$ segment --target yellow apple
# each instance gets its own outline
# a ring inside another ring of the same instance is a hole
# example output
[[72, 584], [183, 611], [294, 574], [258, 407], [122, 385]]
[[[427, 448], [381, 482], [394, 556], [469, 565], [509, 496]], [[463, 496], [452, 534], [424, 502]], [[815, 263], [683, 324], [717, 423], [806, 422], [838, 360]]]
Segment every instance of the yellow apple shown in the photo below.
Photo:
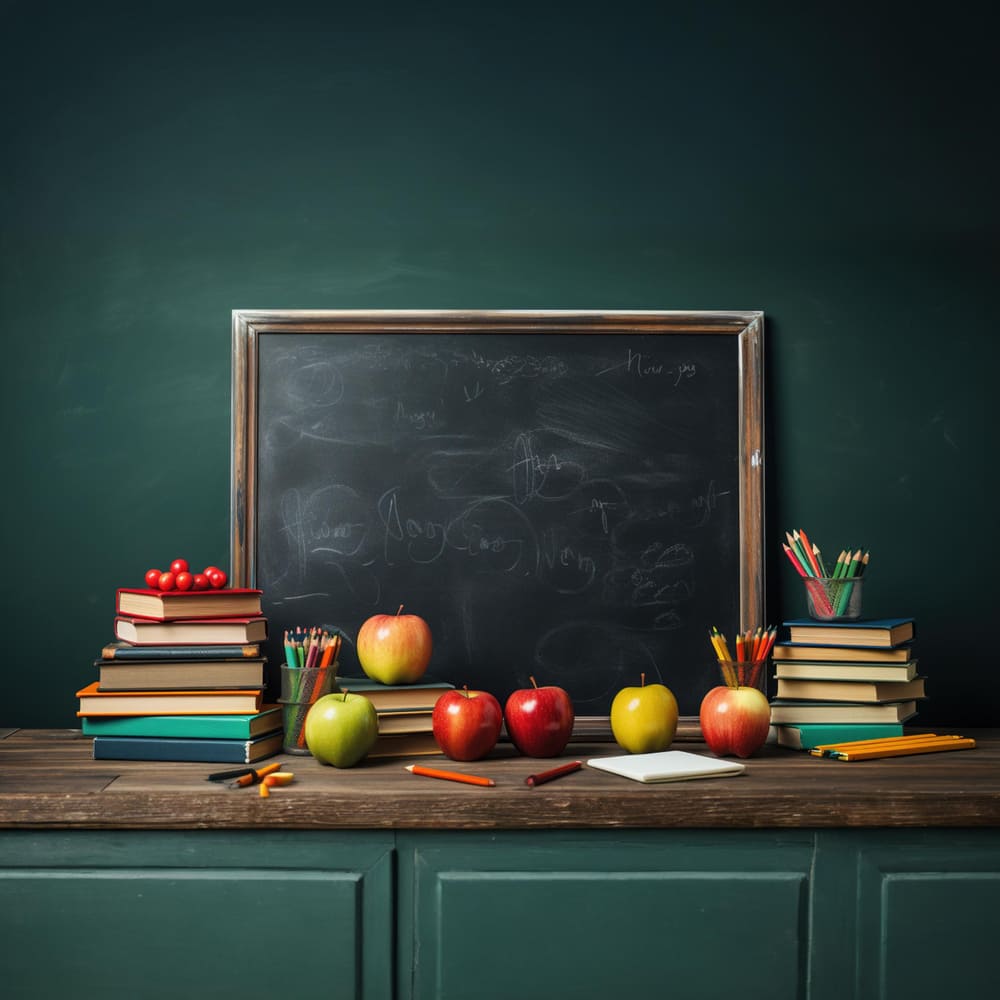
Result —
[[670, 746], [675, 735], [678, 718], [678, 706], [674, 695], [665, 685], [658, 683], [645, 685], [645, 674], [641, 674], [641, 686], [626, 687], [619, 691], [613, 700], [610, 712], [610, 722], [614, 739], [625, 750], [631, 753], [645, 753], [664, 750]]

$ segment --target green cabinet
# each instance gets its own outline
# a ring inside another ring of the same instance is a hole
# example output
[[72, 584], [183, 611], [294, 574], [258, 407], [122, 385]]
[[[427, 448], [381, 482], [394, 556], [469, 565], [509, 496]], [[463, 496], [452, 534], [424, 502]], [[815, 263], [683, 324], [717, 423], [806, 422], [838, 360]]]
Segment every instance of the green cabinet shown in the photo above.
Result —
[[293, 996], [390, 997], [392, 968], [388, 944], [393, 938], [393, 854], [391, 837], [374, 835], [184, 831], [175, 833], [124, 832], [4, 833], [0, 836], [0, 992], [14, 1000], [75, 996], [122, 1000], [280, 999]]
[[976, 998], [1000, 995], [1000, 981], [996, 961], [996, 910], [1000, 895], [1000, 853], [997, 836], [981, 833], [966, 835], [941, 831], [935, 835], [901, 834], [883, 838], [854, 837], [857, 877], [857, 924], [855, 931], [858, 976], [855, 996], [860, 1000], [907, 1000], [949, 997]]
[[0, 985], [3, 995], [29, 1000], [70, 995], [141, 1000], [238, 997], [242, 1000], [291, 996], [415, 1000], [462, 998], [719, 997], [826, 1000], [904, 1000], [993, 995], [992, 909], [1000, 891], [1000, 833], [992, 830], [905, 830], [353, 831], [0, 831]]
[[611, 834], [555, 833], [543, 837], [530, 833], [407, 836], [400, 858], [401, 883], [413, 889], [400, 897], [400, 915], [410, 930], [400, 938], [400, 969], [411, 969], [413, 998], [494, 998], [646, 996], [774, 998], [803, 996], [808, 954], [809, 879], [814, 837], [809, 833], [632, 831]]

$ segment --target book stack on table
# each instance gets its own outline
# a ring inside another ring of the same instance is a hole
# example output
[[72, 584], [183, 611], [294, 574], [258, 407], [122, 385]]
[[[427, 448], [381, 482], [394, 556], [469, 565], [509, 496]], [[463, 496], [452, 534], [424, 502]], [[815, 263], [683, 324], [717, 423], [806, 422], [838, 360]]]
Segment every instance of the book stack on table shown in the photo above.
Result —
[[371, 701], [378, 717], [379, 735], [375, 744], [368, 754], [368, 758], [413, 756], [442, 753], [433, 735], [432, 726], [433, 709], [439, 697], [455, 686], [450, 683], [425, 677], [423, 681], [404, 685], [386, 685], [367, 678], [339, 676], [334, 680], [337, 690], [363, 695]]
[[916, 716], [918, 701], [925, 697], [925, 678], [920, 674], [914, 653], [915, 625], [913, 618], [887, 618], [829, 622], [810, 619], [794, 619], [783, 622], [783, 637], [771, 650], [777, 688], [771, 704], [771, 717], [779, 745], [810, 750], [819, 745], [903, 735], [903, 724]]
[[115, 641], [106, 645], [95, 663], [99, 678], [77, 692], [83, 734], [92, 737], [94, 759], [252, 763], [279, 752], [282, 747], [282, 718], [279, 705], [264, 702], [266, 659], [259, 644], [267, 637], [267, 622], [261, 611], [261, 590], [232, 588], [197, 591], [168, 591], [122, 588], [116, 593]]

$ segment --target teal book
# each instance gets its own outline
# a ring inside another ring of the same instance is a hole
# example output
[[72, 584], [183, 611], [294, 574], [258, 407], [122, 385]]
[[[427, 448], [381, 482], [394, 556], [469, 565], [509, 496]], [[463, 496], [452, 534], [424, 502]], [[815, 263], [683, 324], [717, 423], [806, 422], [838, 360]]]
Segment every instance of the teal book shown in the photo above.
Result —
[[165, 737], [97, 736], [93, 738], [93, 759], [98, 760], [126, 760], [250, 764], [274, 755], [283, 749], [283, 730], [278, 731], [252, 740], [231, 739], [209, 739]]
[[151, 715], [108, 717], [82, 717], [82, 731], [85, 736], [128, 736], [154, 738], [182, 738], [236, 740], [249, 740], [274, 731], [282, 726], [281, 705], [264, 705], [259, 713], [239, 715], [186, 715], [164, 716]]
[[903, 723], [887, 723], [885, 724], [814, 724], [780, 725], [775, 726], [778, 745], [796, 749], [810, 750], [817, 746], [851, 741], [903, 736]]

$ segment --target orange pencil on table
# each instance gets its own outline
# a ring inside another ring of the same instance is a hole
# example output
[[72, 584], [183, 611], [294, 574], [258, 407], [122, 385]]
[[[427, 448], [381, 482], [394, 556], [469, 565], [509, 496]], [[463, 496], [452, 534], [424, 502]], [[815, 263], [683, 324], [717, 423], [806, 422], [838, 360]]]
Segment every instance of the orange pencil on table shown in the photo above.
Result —
[[426, 767], [419, 765], [409, 765], [404, 768], [414, 774], [462, 783], [490, 787], [495, 786], [495, 781], [489, 778], [457, 772]]
[[232, 782], [229, 787], [234, 788], [247, 786], [259, 781], [266, 775], [279, 770], [282, 766], [282, 762], [276, 762], [251, 771]]

